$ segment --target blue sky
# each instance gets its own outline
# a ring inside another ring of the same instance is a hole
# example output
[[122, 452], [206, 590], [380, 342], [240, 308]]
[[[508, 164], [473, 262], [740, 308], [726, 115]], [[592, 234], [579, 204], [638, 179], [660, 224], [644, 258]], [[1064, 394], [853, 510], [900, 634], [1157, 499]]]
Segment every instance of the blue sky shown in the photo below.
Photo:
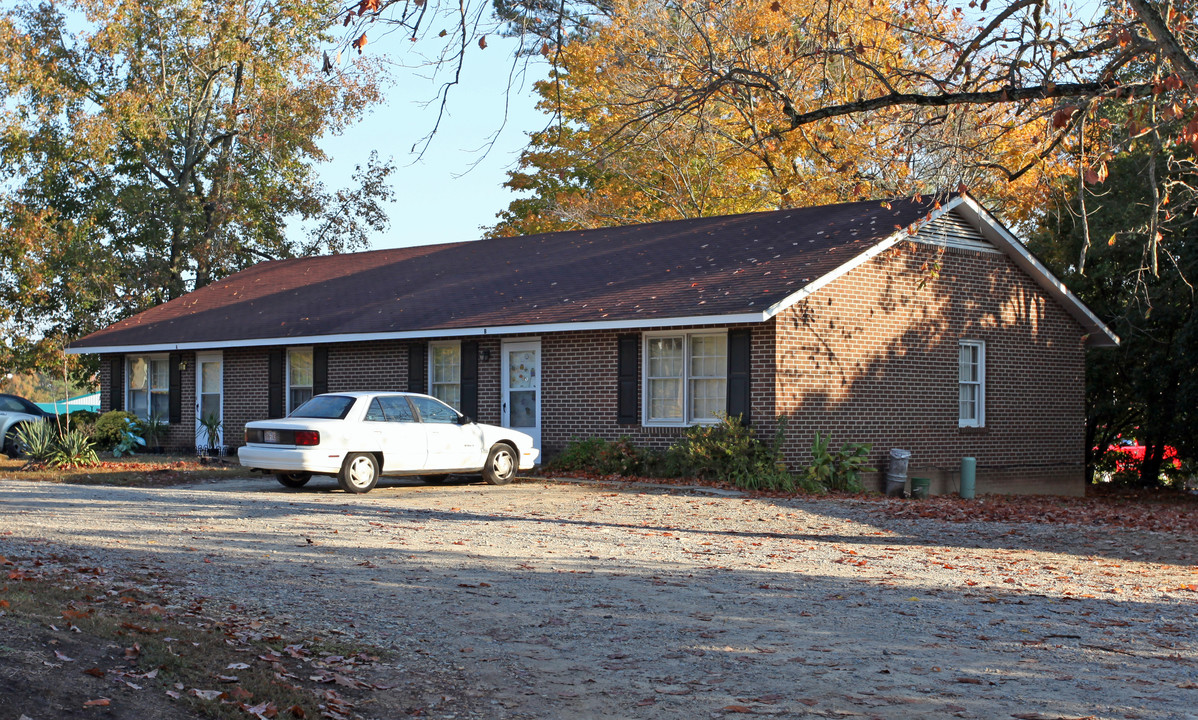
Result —
[[[472, 45], [463, 72], [462, 83], [452, 90], [447, 115], [421, 160], [417, 161], [410, 149], [430, 131], [436, 120], [436, 107], [423, 107], [435, 94], [438, 84], [409, 70], [396, 70], [396, 83], [387, 90], [385, 103], [375, 108], [369, 117], [340, 137], [326, 138], [322, 145], [332, 160], [321, 168], [321, 177], [330, 188], [346, 186], [356, 164], [364, 164], [373, 149], [383, 158], [392, 157], [398, 170], [392, 175], [397, 200], [387, 208], [391, 223], [389, 231], [373, 238], [371, 249], [376, 249], [480, 239], [483, 227], [495, 223], [495, 215], [517, 196], [501, 186], [527, 143], [527, 132], [543, 129], [549, 118], [536, 110], [531, 77], [526, 77], [522, 85], [507, 93], [513, 43], [491, 36], [484, 51]], [[400, 52], [402, 39], [392, 43], [367, 44], [367, 52]], [[479, 149], [498, 131], [497, 141], [484, 157]], [[503, 117], [506, 102], [508, 117], [505, 127]], [[544, 73], [544, 64], [536, 70]]]

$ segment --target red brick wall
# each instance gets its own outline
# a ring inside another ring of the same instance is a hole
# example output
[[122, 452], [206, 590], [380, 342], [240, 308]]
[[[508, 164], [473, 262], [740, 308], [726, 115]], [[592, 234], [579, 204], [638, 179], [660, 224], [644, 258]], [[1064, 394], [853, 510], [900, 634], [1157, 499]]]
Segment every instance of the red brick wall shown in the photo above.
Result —
[[[1003, 255], [906, 243], [902, 249], [888, 252], [837, 280], [776, 318], [778, 411], [791, 416], [786, 453], [793, 465], [805, 462], [815, 431], [830, 433], [833, 447], [846, 442], [873, 443], [873, 464], [884, 472], [890, 447], [912, 451], [909, 476], [930, 477], [934, 491], [956, 491], [961, 456], [978, 458], [978, 492], [1047, 492], [1077, 494], [1083, 491], [1084, 357], [1081, 326]], [[985, 428], [958, 428], [958, 340], [985, 340]], [[929, 278], [923, 264], [940, 258], [940, 277]]]
[[[549, 458], [561, 451], [570, 440], [600, 437], [612, 440], [627, 436], [641, 446], [665, 450], [685, 433], [681, 428], [646, 427], [639, 425], [621, 425], [617, 423], [617, 359], [618, 337], [628, 332], [611, 330], [556, 333], [542, 336], [542, 453]], [[752, 418], [773, 417], [772, 385], [767, 379], [774, 363], [770, 328], [761, 326], [749, 326], [752, 332]], [[697, 329], [676, 327], [659, 329]]]

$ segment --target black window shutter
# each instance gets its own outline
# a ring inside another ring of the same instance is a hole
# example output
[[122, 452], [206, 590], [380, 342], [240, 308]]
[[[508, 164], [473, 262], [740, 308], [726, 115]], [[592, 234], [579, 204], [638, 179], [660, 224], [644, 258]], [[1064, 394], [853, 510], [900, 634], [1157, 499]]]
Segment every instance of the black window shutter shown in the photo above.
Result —
[[110, 359], [110, 392], [111, 410], [124, 410], [124, 366], [125, 360], [124, 356], [117, 356]]
[[460, 378], [461, 390], [460, 413], [477, 420], [478, 406], [478, 365], [479, 345], [477, 341], [467, 341], [460, 344], [461, 353]]
[[268, 400], [267, 417], [272, 418], [280, 418], [285, 415], [284, 394], [285, 354], [284, 349], [273, 349], [268, 352]]
[[167, 421], [171, 424], [178, 424], [182, 422], [182, 375], [180, 366], [181, 362], [181, 354], [173, 353], [168, 356], [168, 416]]
[[617, 368], [618, 390], [617, 424], [639, 424], [639, 410], [638, 406], [640, 381], [639, 383], [640, 336], [636, 334], [619, 335], [618, 342], [618, 364]]
[[727, 414], [731, 417], [740, 416], [745, 426], [751, 425], [751, 329], [741, 328], [729, 331], [728, 338]]
[[426, 369], [427, 343], [413, 343], [408, 346], [408, 379], [407, 392], [425, 393]]
[[328, 392], [328, 348], [323, 346], [317, 346], [313, 348], [313, 395], [320, 395]]

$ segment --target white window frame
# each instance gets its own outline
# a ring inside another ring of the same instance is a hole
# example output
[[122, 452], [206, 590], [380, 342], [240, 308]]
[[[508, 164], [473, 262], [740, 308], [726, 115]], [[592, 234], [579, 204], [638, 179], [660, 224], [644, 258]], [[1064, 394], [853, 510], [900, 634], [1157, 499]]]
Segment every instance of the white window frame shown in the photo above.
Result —
[[[163, 422], [169, 424], [170, 386], [170, 379], [169, 354], [138, 354], [125, 356], [124, 391], [124, 407], [126, 411], [135, 414], [133, 400], [134, 390], [131, 385], [133, 363], [138, 359], [145, 359], [147, 363], [147, 417], [137, 416], [144, 420], [148, 420], [153, 414], [153, 397], [156, 389], [165, 395], [167, 399], [167, 410], [159, 417]], [[156, 360], [167, 363], [166, 374], [166, 384], [160, 388], [155, 388], [153, 384], [153, 364]]]
[[[440, 400], [460, 412], [462, 355], [461, 350], [461, 341], [440, 341], [429, 343], [428, 348], [427, 376], [428, 384], [428, 394]], [[435, 350], [439, 348], [451, 348], [457, 351], [458, 358], [456, 382], [444, 383], [434, 383], [435, 363]], [[456, 385], [458, 389], [458, 398], [456, 402], [438, 395], [436, 391], [438, 385]]]
[[[314, 385], [292, 385], [292, 357], [294, 353], [308, 353], [314, 361], [314, 352], [311, 346], [306, 347], [298, 347], [288, 348], [286, 355], [285, 380], [285, 415], [289, 415], [297, 407], [292, 404], [291, 392], [293, 388], [307, 388], [313, 391], [314, 396]], [[313, 373], [313, 382], [314, 380], [314, 362], [311, 365]]]
[[[957, 365], [958, 371], [958, 391], [957, 396], [959, 427], [985, 427], [986, 365], [986, 346], [985, 341], [961, 339], [958, 345]], [[961, 351], [965, 348], [975, 348], [977, 352], [977, 379], [972, 381], [963, 379], [961, 375]], [[961, 390], [965, 387], [976, 387], [976, 410], [975, 417], [966, 417], [962, 414], [961, 401]]]
[[[695, 337], [723, 337], [725, 344], [725, 360], [727, 360], [727, 329], [717, 330], [661, 331], [644, 333], [642, 339], [642, 355], [641, 359], [642, 381], [641, 393], [642, 425], [646, 427], [688, 427], [698, 425], [713, 425], [719, 422], [719, 418], [693, 418], [691, 383], [691, 378], [692, 342]], [[683, 338], [683, 373], [681, 379], [683, 416], [679, 419], [651, 418], [651, 407], [649, 365], [649, 349], [652, 339], [671, 338]], [[725, 409], [727, 404], [728, 376], [726, 362], [723, 377], [725, 384]]]

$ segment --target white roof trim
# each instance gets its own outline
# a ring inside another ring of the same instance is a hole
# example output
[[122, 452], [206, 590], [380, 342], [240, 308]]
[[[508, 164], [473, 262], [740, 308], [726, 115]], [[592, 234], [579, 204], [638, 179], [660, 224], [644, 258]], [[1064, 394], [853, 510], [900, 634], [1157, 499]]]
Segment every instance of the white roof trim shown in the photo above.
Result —
[[264, 338], [240, 340], [219, 340], [198, 342], [68, 348], [67, 354], [131, 353], [198, 350], [243, 347], [288, 346], [350, 342], [500, 335], [526, 335], [554, 332], [613, 329], [716, 325], [765, 322], [770, 317], [764, 312], [723, 315], [656, 318], [640, 320], [620, 320], [589, 322], [532, 324], [507, 326], [408, 331], [384, 333], [353, 333], [329, 335]]
[[856, 256], [850, 261], [809, 283], [800, 290], [779, 301], [767, 309], [765, 314], [767, 319], [775, 316], [782, 311], [796, 304], [841, 277], [872, 259], [892, 247], [908, 235], [906, 228], [896, 232], [882, 241]]

